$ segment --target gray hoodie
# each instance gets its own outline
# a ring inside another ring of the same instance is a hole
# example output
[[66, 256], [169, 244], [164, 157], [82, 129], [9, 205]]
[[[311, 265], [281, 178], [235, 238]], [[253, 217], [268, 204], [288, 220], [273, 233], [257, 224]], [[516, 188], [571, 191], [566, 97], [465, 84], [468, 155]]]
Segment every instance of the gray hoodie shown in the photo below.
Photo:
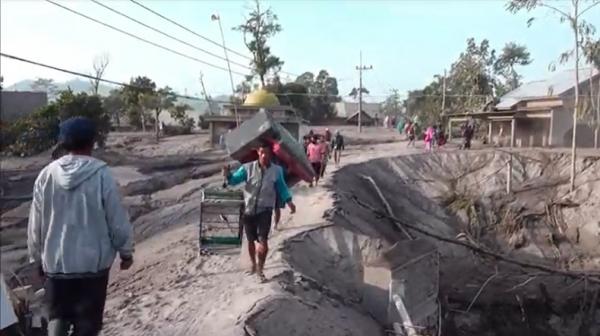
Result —
[[133, 232], [127, 213], [122, 204], [117, 185], [106, 163], [88, 156], [67, 155], [51, 163], [42, 170], [35, 182], [28, 226], [28, 247], [31, 262], [41, 263], [43, 269], [49, 276], [68, 277], [92, 276], [100, 272], [107, 271], [113, 262], [118, 251], [122, 257], [133, 256]]

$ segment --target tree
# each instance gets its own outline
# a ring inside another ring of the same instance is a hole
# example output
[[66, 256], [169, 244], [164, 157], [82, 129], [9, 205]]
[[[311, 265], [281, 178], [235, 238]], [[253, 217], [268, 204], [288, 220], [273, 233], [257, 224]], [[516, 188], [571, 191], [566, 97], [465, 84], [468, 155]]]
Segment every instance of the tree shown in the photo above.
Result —
[[402, 112], [402, 102], [399, 91], [398, 89], [393, 89], [391, 93], [385, 100], [382, 107], [382, 110], [385, 115], [400, 115]]
[[58, 90], [58, 88], [53, 79], [41, 78], [37, 78], [30, 86], [33, 91], [42, 92], [46, 92], [49, 100], [53, 100], [55, 97]]
[[328, 119], [334, 116], [335, 111], [334, 110], [333, 104], [340, 101], [337, 79], [329, 75], [329, 73], [325, 70], [321, 70], [316, 77], [313, 88], [310, 93], [315, 95], [312, 97], [315, 114], [313, 119], [316, 121]]
[[588, 117], [588, 124], [594, 128], [594, 148], [598, 148], [599, 144], [600, 130], [600, 80], [598, 80], [598, 85], [594, 91], [593, 74], [593, 70], [600, 72], [600, 40], [593, 40], [592, 38], [588, 38], [584, 45], [583, 50], [587, 63], [591, 66], [590, 70], [589, 81], [590, 92], [589, 93], [589, 105], [590, 107]]
[[308, 97], [310, 101], [310, 111], [306, 115], [302, 116], [312, 122], [316, 122], [328, 119], [333, 117], [335, 112], [332, 104], [340, 101], [337, 79], [333, 77], [325, 70], [320, 70], [316, 77], [310, 72], [306, 72], [296, 78], [295, 83], [302, 85], [306, 88]]
[[172, 118], [180, 124], [180, 126], [184, 128], [184, 133], [190, 133], [195, 123], [193, 118], [187, 116], [187, 111], [192, 109], [191, 105], [185, 104], [177, 104], [172, 107], [169, 111]]
[[439, 122], [441, 114], [442, 89], [441, 76], [436, 76], [437, 78], [424, 88], [420, 90], [409, 91], [408, 97], [404, 102], [407, 115], [414, 120], [418, 120], [422, 125], [429, 125]]
[[244, 80], [236, 86], [235, 95], [231, 96], [230, 100], [232, 104], [242, 104], [247, 94], [258, 88], [258, 84], [253, 83], [254, 77], [253, 75], [245, 76]]
[[412, 118], [416, 117], [425, 124], [436, 123], [440, 121], [443, 99], [444, 111], [448, 113], [467, 113], [480, 110], [487, 103], [494, 100], [518, 86], [521, 77], [517, 71], [516, 67], [532, 63], [526, 47], [512, 42], [507, 43], [498, 57], [495, 49], [491, 48], [488, 40], [477, 41], [473, 38], [469, 38], [465, 49], [451, 66], [448, 75], [435, 75], [433, 81], [422, 89], [410, 91], [408, 97], [404, 102], [407, 112]]
[[[453, 110], [457, 112], [466, 112], [477, 110], [488, 100], [494, 97], [495, 87], [496, 82], [494, 78], [493, 65], [496, 61], [495, 50], [491, 49], [488, 39], [482, 40], [478, 45], [474, 38], [467, 39], [467, 47], [465, 51], [460, 54], [458, 60], [452, 64], [447, 80], [448, 88], [448, 95], [453, 98], [445, 100], [449, 110]], [[442, 93], [440, 87], [439, 94]]]
[[[591, 9], [600, 4], [600, 0], [571, 0], [569, 9], [562, 9], [557, 7], [555, 2], [543, 0], [510, 0], [507, 5], [507, 9], [511, 12], [516, 13], [523, 10], [531, 11], [537, 8], [543, 8], [548, 9], [560, 17], [560, 23], [568, 22], [573, 34], [573, 49], [567, 51], [562, 54], [560, 60], [563, 63], [568, 61], [571, 56], [574, 60], [575, 76], [573, 118], [572, 147], [572, 155], [570, 185], [571, 193], [575, 188], [577, 145], [576, 147], [577, 131], [577, 124], [579, 117], [580, 102], [579, 91], [579, 70], [580, 58], [582, 51], [583, 42], [595, 33], [594, 26], [586, 22], [582, 16]], [[532, 23], [535, 18], [530, 18], [528, 24]]]
[[103, 104], [108, 114], [111, 118], [116, 124], [118, 126], [120, 126], [121, 117], [126, 110], [126, 106], [123, 95], [121, 90], [114, 89], [109, 92], [109, 95], [103, 98]]
[[110, 116], [104, 107], [100, 98], [96, 95], [90, 95], [84, 92], [75, 94], [70, 90], [62, 91], [54, 103], [58, 107], [59, 117], [61, 121], [77, 116], [87, 117], [95, 122], [97, 130], [97, 135], [96, 142], [100, 148], [104, 146], [106, 139], [111, 127]]
[[234, 30], [242, 32], [245, 44], [254, 57], [250, 64], [252, 68], [253, 74], [258, 76], [263, 87], [266, 86], [265, 76], [271, 72], [274, 76], [280, 71], [284, 62], [277, 57], [271, 54], [271, 50], [267, 43], [269, 38], [271, 38], [283, 30], [278, 21], [277, 15], [275, 15], [269, 7], [266, 11], [261, 11], [260, 0], [255, 0], [255, 8], [251, 10], [248, 17], [243, 24], [233, 28]]
[[98, 96], [83, 93], [75, 94], [71, 90], [61, 91], [56, 100], [47, 105], [28, 116], [18, 120], [10, 126], [6, 133], [9, 133], [9, 137], [10, 143], [5, 144], [10, 146], [10, 150], [13, 154], [20, 155], [30, 155], [42, 152], [50, 148], [57, 143], [60, 122], [72, 117], [79, 116], [83, 116], [91, 119], [96, 123], [97, 131], [96, 143], [103, 148], [107, 136], [110, 130], [110, 118]]
[[513, 90], [520, 86], [520, 82], [521, 76], [515, 71], [515, 66], [524, 66], [529, 65], [532, 61], [526, 46], [517, 44], [513, 42], [509, 42], [504, 47], [501, 54], [499, 55], [494, 64], [494, 72], [504, 78], [504, 83], [498, 83], [496, 86], [495, 96], [501, 96], [508, 92]]
[[356, 100], [359, 98], [360, 91], [362, 91], [363, 94], [369, 94], [370, 92], [367, 88], [363, 87], [364, 88], [356, 88], [352, 88], [351, 92], [347, 95], [349, 96]]
[[146, 120], [146, 110], [141, 102], [144, 95], [152, 95], [156, 88], [156, 84], [149, 78], [143, 76], [139, 76], [131, 79], [128, 86], [123, 87], [122, 94], [127, 108], [126, 110], [130, 125], [141, 127], [140, 128], [145, 132]]
[[170, 87], [166, 86], [166, 87], [160, 89], [155, 92], [143, 94], [142, 97], [142, 105], [146, 108], [154, 111], [155, 131], [156, 141], [159, 141], [160, 134], [159, 119], [160, 113], [164, 110], [170, 110], [174, 105], [176, 101], [176, 96]]
[[108, 54], [101, 54], [103, 55], [96, 56], [93, 61], [93, 71], [91, 75], [95, 78], [89, 80], [92, 87], [92, 94], [98, 95], [99, 87], [102, 78], [104, 74], [109, 63], [110, 59]]
[[299, 113], [302, 118], [306, 120], [311, 120], [312, 117], [311, 112], [312, 112], [311, 99], [308, 95], [308, 89], [305, 85], [298, 83], [294, 82], [290, 82], [283, 85], [281, 92], [277, 95], [279, 100], [282, 105], [289, 105], [295, 108]]

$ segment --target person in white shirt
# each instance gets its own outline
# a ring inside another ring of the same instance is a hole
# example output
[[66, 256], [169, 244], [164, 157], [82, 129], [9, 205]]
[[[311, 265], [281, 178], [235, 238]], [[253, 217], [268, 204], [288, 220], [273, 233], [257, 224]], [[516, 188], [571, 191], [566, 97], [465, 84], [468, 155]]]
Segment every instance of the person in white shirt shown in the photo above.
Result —
[[121, 260], [121, 269], [127, 270], [133, 264], [133, 230], [121, 201], [117, 184], [106, 163], [91, 156], [96, 136], [95, 122], [87, 118], [75, 117], [61, 123], [59, 141], [68, 153], [46, 166], [40, 173], [35, 182], [28, 226], [28, 245], [30, 260], [38, 266], [42, 275], [46, 277], [45, 286], [45, 299], [49, 316], [48, 336], [66, 336], [72, 326], [76, 335], [94, 336], [100, 334], [107, 291], [109, 271], [118, 252]]

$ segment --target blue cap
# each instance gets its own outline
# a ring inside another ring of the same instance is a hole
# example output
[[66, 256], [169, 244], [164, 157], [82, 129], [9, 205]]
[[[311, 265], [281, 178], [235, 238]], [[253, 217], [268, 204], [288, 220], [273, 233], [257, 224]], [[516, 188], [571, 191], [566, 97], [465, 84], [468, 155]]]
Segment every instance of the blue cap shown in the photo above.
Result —
[[96, 130], [95, 122], [88, 118], [79, 116], [67, 119], [60, 124], [59, 137], [58, 139], [60, 143], [71, 146], [78, 146], [82, 144], [87, 144], [95, 142]]

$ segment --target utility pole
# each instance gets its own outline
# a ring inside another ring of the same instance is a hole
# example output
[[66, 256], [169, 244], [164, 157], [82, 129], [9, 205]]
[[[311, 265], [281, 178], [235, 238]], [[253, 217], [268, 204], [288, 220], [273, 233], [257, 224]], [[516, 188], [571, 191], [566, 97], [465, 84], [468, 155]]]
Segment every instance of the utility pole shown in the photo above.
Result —
[[509, 195], [512, 191], [512, 187], [513, 165], [513, 152], [515, 141], [514, 142], [515, 132], [515, 121], [514, 116], [511, 120], [511, 127], [510, 148], [510, 156], [507, 165], [507, 172], [506, 191]]
[[212, 105], [211, 100], [207, 93], [204, 83], [203, 78], [203, 74], [201, 71], [200, 74], [199, 78], [205, 99], [208, 104], [209, 113], [212, 115], [214, 115], [214, 113], [212, 109]]
[[[232, 92], [233, 97], [235, 97], [235, 86], [233, 80], [230, 63], [229, 59], [223, 31], [220, 15], [218, 14], [214, 14], [210, 17], [212, 21], [218, 21], [224, 52], [225, 57], [227, 62], [230, 81]], [[237, 111], [237, 105], [235, 101], [234, 101], [233, 105], [235, 118], [236, 120], [236, 126], [239, 127], [240, 121]]]
[[444, 115], [445, 106], [446, 94], [446, 70], [444, 70], [444, 74], [442, 84], [442, 101], [441, 110], [441, 114]]
[[362, 97], [363, 88], [362, 79], [362, 72], [368, 70], [372, 70], [373, 68], [371, 65], [367, 67], [368, 66], [363, 66], [362, 61], [362, 50], [360, 53], [360, 61], [359, 66], [355, 67], [359, 72], [359, 103], [358, 124], [358, 129], [360, 134], [362, 131], [362, 109], [363, 111], [362, 104], [363, 106]]

